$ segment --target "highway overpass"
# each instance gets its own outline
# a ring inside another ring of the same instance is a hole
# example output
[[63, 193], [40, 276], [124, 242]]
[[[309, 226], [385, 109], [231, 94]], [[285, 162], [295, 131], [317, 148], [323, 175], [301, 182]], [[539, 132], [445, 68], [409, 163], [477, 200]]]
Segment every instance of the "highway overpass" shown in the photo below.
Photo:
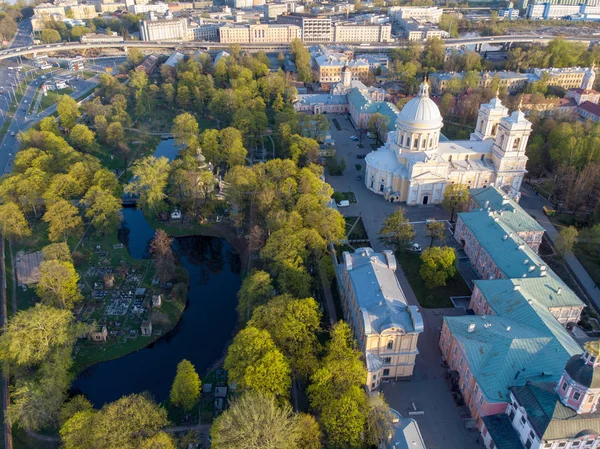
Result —
[[[101, 49], [114, 48], [126, 50], [130, 48], [137, 48], [143, 50], [157, 50], [164, 49], [185, 51], [206, 50], [223, 50], [229, 48], [231, 44], [215, 42], [189, 41], [178, 42], [174, 41], [170, 42], [163, 41], [157, 42], [131, 41], [126, 41], [119, 43], [62, 43], [32, 46], [24, 48], [8, 49], [0, 52], [0, 61], [18, 56], [33, 56], [64, 51], [80, 51], [90, 49]], [[534, 43], [547, 44], [557, 36], [513, 35], [503, 35], [501, 36], [481, 37], [446, 39], [444, 42], [446, 47], [453, 48], [475, 45], [478, 50], [483, 44], [498, 45], [509, 45], [517, 43]], [[385, 52], [392, 48], [402, 47], [408, 45], [406, 41], [390, 43], [347, 43], [345, 44], [354, 47], [356, 51], [378, 51]], [[243, 49], [251, 51], [277, 51], [290, 49], [288, 43], [255, 43], [253, 44], [240, 44]], [[564, 37], [566, 41], [581, 42], [590, 45], [600, 40], [600, 36], [579, 36], [577, 37]], [[332, 44], [332, 42], [323, 42], [323, 44]]]

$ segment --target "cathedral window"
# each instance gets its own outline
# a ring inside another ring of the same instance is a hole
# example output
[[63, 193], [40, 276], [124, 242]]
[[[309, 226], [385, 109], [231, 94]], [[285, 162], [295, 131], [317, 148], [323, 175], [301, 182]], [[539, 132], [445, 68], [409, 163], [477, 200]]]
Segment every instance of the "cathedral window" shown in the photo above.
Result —
[[414, 139], [414, 148], [417, 149], [418, 147], [418, 139]]
[[409, 149], [410, 148], [411, 138], [409, 137], [408, 136], [406, 145]]
[[481, 161], [484, 161], [485, 157], [485, 156], [483, 153], [480, 158]]
[[405, 138], [404, 134], [402, 134], [400, 142], [400, 146], [402, 146], [404, 143], [404, 136]]
[[492, 128], [491, 133], [493, 135], [495, 135], [497, 130], [497, 124], [494, 124]]
[[501, 134], [500, 137], [500, 145], [501, 147], [504, 143], [504, 141], [505, 137], [504, 134]]
[[479, 125], [479, 132], [482, 132], [483, 124], [483, 120], [480, 120]]
[[450, 163], [452, 160], [452, 155], [449, 155], [448, 160]]
[[520, 142], [520, 138], [516, 138], [513, 143], [513, 149], [517, 149], [519, 146]]

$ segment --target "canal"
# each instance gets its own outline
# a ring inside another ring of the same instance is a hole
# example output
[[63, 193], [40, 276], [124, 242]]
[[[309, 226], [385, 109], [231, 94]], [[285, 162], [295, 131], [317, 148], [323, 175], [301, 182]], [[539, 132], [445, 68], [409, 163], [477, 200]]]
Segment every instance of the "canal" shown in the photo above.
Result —
[[[237, 300], [236, 295], [241, 283], [239, 257], [235, 251], [224, 239], [198, 236], [175, 238], [173, 248], [179, 260], [191, 276], [187, 307], [175, 329], [146, 348], [117, 359], [97, 364], [85, 370], [73, 383], [73, 391], [83, 393], [98, 407], [128, 394], [149, 391], [158, 402], [168, 399], [170, 388], [176, 372], [176, 366], [183, 359], [189, 359], [201, 376], [221, 357], [233, 333], [237, 319], [236, 308]], [[148, 257], [147, 247], [154, 233], [141, 211], [133, 208], [124, 208], [123, 213], [124, 219], [120, 238], [127, 246], [132, 256], [136, 258]]]

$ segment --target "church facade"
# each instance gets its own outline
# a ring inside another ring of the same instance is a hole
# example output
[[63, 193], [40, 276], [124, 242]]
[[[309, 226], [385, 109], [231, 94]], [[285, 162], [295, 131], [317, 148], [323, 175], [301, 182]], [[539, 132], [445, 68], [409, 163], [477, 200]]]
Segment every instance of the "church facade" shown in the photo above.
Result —
[[438, 107], [429, 97], [429, 84], [425, 82], [420, 85], [419, 94], [405, 105], [397, 117], [395, 131], [390, 131], [384, 145], [366, 156], [365, 184], [367, 188], [393, 202], [405, 202], [409, 205], [441, 203], [446, 186], [453, 184], [463, 184], [471, 188], [480, 188], [496, 186], [518, 201], [521, 184], [526, 171], [527, 158], [525, 151], [532, 126], [520, 108], [510, 114], [497, 96], [480, 107], [475, 132], [471, 134], [470, 140], [458, 141], [444, 141], [441, 132], [443, 120]]

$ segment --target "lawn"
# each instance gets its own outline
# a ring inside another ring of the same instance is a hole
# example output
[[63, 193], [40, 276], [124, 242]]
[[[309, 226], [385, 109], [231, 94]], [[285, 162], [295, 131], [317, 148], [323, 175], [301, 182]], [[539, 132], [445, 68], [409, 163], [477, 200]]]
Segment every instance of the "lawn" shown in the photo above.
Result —
[[352, 204], [358, 203], [357, 202], [354, 192], [335, 192], [333, 196], [334, 199], [338, 202], [342, 201], [343, 200], [347, 200]]
[[600, 285], [600, 258], [591, 254], [583, 249], [583, 244], [577, 244], [575, 247], [574, 253], [580, 262], [584, 267], [590, 276], [596, 284], [596, 285]]
[[65, 95], [69, 95], [73, 93], [76, 89], [70, 88], [63, 89], [52, 91], [47, 91], [47, 94], [44, 96], [43, 94], [40, 104], [40, 110], [45, 110], [53, 105], [58, 102], [60, 96]]
[[432, 289], [427, 288], [420, 275], [419, 271], [422, 263], [418, 254], [409, 252], [399, 252], [396, 257], [410, 284], [421, 306], [425, 308], [449, 308], [454, 307], [449, 297], [456, 296], [470, 296], [471, 292], [458, 271], [455, 276], [447, 282], [446, 286], [437, 287]]
[[347, 239], [351, 242], [355, 240], [368, 240], [368, 236], [362, 220], [360, 217], [345, 217], [346, 223], [346, 227]]

